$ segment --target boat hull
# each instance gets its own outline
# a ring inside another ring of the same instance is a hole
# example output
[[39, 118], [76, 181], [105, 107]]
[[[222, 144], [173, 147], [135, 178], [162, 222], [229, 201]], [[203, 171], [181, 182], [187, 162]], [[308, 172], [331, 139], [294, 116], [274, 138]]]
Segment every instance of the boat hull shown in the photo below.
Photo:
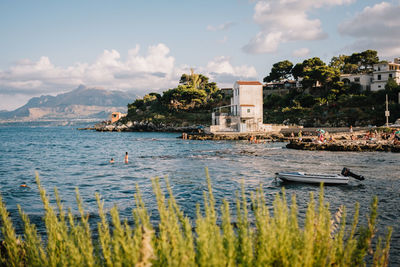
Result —
[[296, 172], [284, 172], [280, 173], [277, 173], [277, 177], [286, 182], [310, 183], [314, 184], [318, 184], [322, 183], [327, 184], [348, 184], [349, 180], [349, 178], [341, 175], [335, 174], [311, 174]]

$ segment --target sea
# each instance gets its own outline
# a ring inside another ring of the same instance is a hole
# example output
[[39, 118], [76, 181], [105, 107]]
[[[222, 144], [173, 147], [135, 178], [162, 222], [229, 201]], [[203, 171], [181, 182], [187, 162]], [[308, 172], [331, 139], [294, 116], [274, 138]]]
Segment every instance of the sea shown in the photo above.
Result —
[[[281, 193], [283, 188], [287, 198], [296, 195], [300, 219], [304, 217], [311, 191], [317, 196], [320, 190], [318, 185], [283, 183], [275, 179], [275, 173], [282, 171], [296, 171], [330, 173], [339, 173], [343, 167], [349, 168], [352, 172], [363, 175], [366, 179], [362, 181], [351, 179], [348, 185], [324, 187], [325, 200], [330, 203], [330, 208], [333, 214], [343, 205], [347, 208], [349, 222], [352, 217], [356, 203], [360, 203], [360, 224], [365, 224], [371, 201], [375, 195], [379, 198], [378, 235], [384, 236], [389, 226], [394, 230], [391, 242], [390, 263], [396, 265], [400, 264], [400, 154], [381, 152], [349, 152], [303, 151], [286, 149], [284, 143], [251, 144], [245, 141], [213, 141], [181, 140], [178, 133], [132, 132], [107, 132], [83, 131], [71, 126], [50, 127], [19, 125], [2, 125], [0, 129], [0, 193], [6, 204], [18, 233], [22, 234], [22, 225], [19, 217], [17, 205], [21, 206], [37, 226], [40, 233], [45, 234], [43, 219], [44, 211], [35, 179], [38, 174], [42, 186], [50, 196], [54, 205], [54, 188], [58, 189], [64, 207], [78, 214], [75, 193], [77, 188], [84, 202], [84, 208], [89, 214], [94, 233], [98, 219], [95, 193], [100, 194], [107, 211], [117, 204], [121, 217], [133, 223], [132, 210], [134, 206], [134, 194], [138, 185], [153, 223], [157, 224], [156, 202], [152, 186], [152, 179], [158, 177], [163, 188], [167, 177], [177, 201], [186, 215], [194, 221], [196, 212], [196, 203], [203, 203], [203, 192], [207, 190], [206, 169], [209, 173], [217, 206], [221, 205], [223, 199], [230, 201], [233, 214], [236, 195], [243, 187], [247, 198], [258, 188], [262, 186], [267, 204], [271, 206], [275, 195]], [[124, 164], [124, 156], [127, 151], [129, 156], [129, 164]], [[112, 164], [108, 163], [112, 157], [116, 161]]]

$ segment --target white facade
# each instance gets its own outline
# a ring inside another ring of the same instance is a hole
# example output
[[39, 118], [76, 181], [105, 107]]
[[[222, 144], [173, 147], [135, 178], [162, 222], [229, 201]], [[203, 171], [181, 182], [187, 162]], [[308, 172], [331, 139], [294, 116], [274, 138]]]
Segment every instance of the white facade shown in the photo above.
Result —
[[356, 84], [360, 84], [362, 90], [370, 90], [373, 79], [373, 74], [344, 74], [340, 76], [340, 81], [344, 82], [344, 84], [354, 83]]
[[263, 130], [263, 85], [257, 81], [236, 81], [233, 87], [233, 95], [231, 98], [231, 104], [232, 105], [218, 108], [212, 113], [212, 122], [211, 131], [227, 131], [250, 132], [255, 132]]
[[392, 64], [392, 62], [388, 63], [379, 63], [374, 65], [373, 80], [371, 87], [371, 91], [375, 91], [384, 89], [386, 84], [390, 77], [391, 78], [395, 80], [397, 84], [400, 84], [400, 63], [398, 58], [396, 58]]
[[389, 78], [393, 78], [397, 84], [400, 84], [400, 58], [395, 58], [393, 62], [384, 62], [373, 65], [374, 71], [370, 74], [343, 74], [340, 76], [340, 80], [346, 83], [356, 83], [360, 84], [363, 90], [371, 89], [371, 91], [376, 91], [384, 89], [387, 82], [388, 82]]

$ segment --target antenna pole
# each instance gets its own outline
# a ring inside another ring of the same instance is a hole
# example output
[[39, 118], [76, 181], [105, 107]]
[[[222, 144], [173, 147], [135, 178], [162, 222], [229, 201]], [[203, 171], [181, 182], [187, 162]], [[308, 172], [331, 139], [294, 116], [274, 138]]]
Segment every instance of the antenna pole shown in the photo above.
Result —
[[388, 128], [389, 124], [389, 119], [390, 113], [388, 109], [388, 96], [386, 93], [386, 108], [385, 112], [386, 120], [386, 125]]

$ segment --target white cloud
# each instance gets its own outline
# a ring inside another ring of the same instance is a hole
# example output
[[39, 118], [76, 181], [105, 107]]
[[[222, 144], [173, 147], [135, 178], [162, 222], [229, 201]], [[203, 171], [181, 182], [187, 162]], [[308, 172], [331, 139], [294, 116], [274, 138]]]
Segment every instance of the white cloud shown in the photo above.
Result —
[[232, 87], [233, 83], [237, 80], [257, 80], [257, 72], [255, 67], [246, 65], [237, 66], [233, 66], [231, 62], [231, 57], [221, 56], [215, 58], [209, 62], [205, 68], [199, 68], [199, 73], [204, 73], [208, 76], [214, 81], [218, 82], [218, 87]]
[[[153, 92], [176, 87], [180, 77], [184, 73], [190, 73], [190, 69], [187, 65], [176, 66], [174, 57], [170, 55], [170, 50], [164, 43], [148, 47], [147, 53], [140, 53], [140, 45], [128, 51], [128, 56], [124, 60], [117, 50], [104, 50], [93, 63], [77, 63], [67, 67], [55, 66], [48, 57], [43, 56], [38, 61], [21, 60], [5, 70], [0, 70], [0, 109], [14, 109], [26, 103], [29, 98], [45, 94], [53, 95], [74, 89], [81, 84], [91, 87], [99, 87], [133, 92], [139, 95], [145, 92]], [[255, 68], [247, 65], [237, 66], [232, 65], [230, 58], [226, 57], [218, 57], [209, 62], [206, 66], [195, 68], [196, 72], [204, 74], [221, 86], [220, 82], [229, 82], [231, 87], [235, 79], [255, 79], [257, 75]]]
[[46, 92], [58, 93], [54, 90], [63, 90], [80, 84], [84, 84], [88, 86], [97, 86], [110, 87], [120, 89], [129, 89], [136, 88], [141, 89], [148, 88], [152, 88], [156, 89], [162, 87], [170, 86], [173, 77], [174, 57], [169, 55], [169, 48], [163, 44], [159, 44], [154, 46], [150, 46], [145, 57], [139, 54], [139, 46], [129, 51], [128, 56], [126, 60], [122, 60], [119, 52], [115, 50], [105, 50], [92, 64], [86, 63], [77, 63], [71, 66], [65, 68], [56, 66], [50, 62], [49, 57], [42, 57], [37, 61], [23, 60], [18, 62], [7, 70], [0, 70], [0, 88], [13, 88], [17, 91], [21, 90], [26, 93], [26, 90], [31, 90], [32, 94]]
[[208, 31], [222, 31], [227, 30], [233, 26], [235, 24], [232, 22], [227, 22], [216, 26], [208, 25], [207, 28]]
[[354, 2], [355, 0], [270, 0], [260, 0], [255, 4], [253, 20], [260, 26], [261, 30], [257, 35], [250, 40], [248, 44], [243, 47], [244, 52], [255, 54], [268, 53], [276, 52], [280, 44], [292, 41], [305, 40], [316, 40], [325, 38], [326, 36], [322, 29], [320, 19], [311, 19], [307, 13], [313, 9], [317, 9], [326, 6], [330, 6], [348, 4]]
[[305, 57], [309, 55], [310, 51], [308, 48], [299, 48], [301, 49], [294, 50], [292, 54], [294, 55], [292, 56], [299, 57]]
[[356, 40], [351, 46], [351, 48], [360, 50], [371, 49], [377, 50], [381, 56], [390, 57], [396, 57], [400, 55], [400, 3], [396, 4], [392, 4], [387, 2], [382, 2], [371, 7], [366, 7], [352, 19], [344, 22], [339, 25], [339, 31], [341, 34], [350, 36], [355, 38]]

